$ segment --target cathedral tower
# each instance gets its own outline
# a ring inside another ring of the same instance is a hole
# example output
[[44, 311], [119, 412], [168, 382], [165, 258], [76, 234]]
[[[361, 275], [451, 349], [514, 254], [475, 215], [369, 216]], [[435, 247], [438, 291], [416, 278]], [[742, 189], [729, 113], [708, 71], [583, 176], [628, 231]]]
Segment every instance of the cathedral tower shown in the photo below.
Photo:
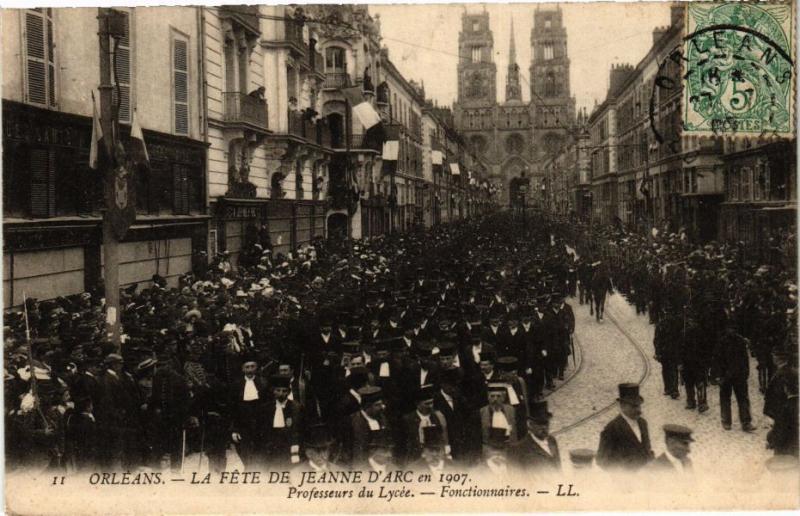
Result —
[[490, 106], [496, 103], [496, 66], [493, 60], [493, 35], [489, 26], [489, 16], [487, 12], [462, 15], [462, 30], [459, 35], [458, 94], [458, 103], [463, 107], [477, 107]]
[[575, 99], [570, 95], [569, 72], [570, 63], [567, 51], [567, 37], [560, 8], [536, 8], [534, 15], [534, 24], [531, 35], [532, 57], [530, 72], [532, 117], [534, 121], [533, 135], [535, 156], [539, 158], [556, 153], [562, 146], [571, 131], [575, 117]]

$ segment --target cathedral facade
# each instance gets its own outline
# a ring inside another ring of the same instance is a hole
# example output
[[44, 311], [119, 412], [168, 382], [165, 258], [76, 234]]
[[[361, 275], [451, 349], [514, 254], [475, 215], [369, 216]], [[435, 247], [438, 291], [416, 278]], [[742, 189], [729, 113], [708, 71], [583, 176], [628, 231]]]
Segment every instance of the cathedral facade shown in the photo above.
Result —
[[510, 36], [509, 59], [504, 102], [497, 102], [497, 65], [493, 62], [494, 42], [487, 12], [462, 14], [462, 29], [459, 35], [458, 99], [454, 106], [455, 124], [471, 147], [484, 158], [491, 171], [490, 181], [501, 189], [501, 204], [511, 204], [517, 193], [512, 185], [521, 183], [514, 178], [528, 178], [528, 196], [533, 201], [540, 189], [544, 173], [541, 165], [547, 156], [557, 154], [573, 130], [575, 118], [575, 100], [570, 94], [566, 30], [562, 22], [562, 14], [559, 8], [541, 9], [537, 7], [534, 13], [534, 24], [531, 35], [532, 58], [526, 83], [530, 90], [530, 102], [523, 102], [520, 69], [516, 61], [516, 45], [512, 20]]

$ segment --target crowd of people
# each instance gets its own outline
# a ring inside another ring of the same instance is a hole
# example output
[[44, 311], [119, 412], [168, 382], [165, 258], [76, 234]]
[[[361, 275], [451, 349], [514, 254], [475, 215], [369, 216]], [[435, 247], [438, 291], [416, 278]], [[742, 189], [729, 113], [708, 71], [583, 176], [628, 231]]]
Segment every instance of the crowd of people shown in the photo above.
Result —
[[[574, 368], [574, 315], [565, 298], [576, 295], [603, 319], [603, 298], [616, 287], [657, 324], [657, 358], [664, 364], [665, 394], [677, 396], [677, 370], [687, 386], [687, 401], [703, 410], [707, 379], [720, 377], [720, 397], [736, 393], [744, 427], [740, 350], [753, 352], [766, 372], [765, 392], [775, 391], [769, 414], [777, 423], [771, 436], [776, 453], [797, 453], [797, 412], [794, 408], [794, 452], [786, 414], [797, 395], [796, 338], [789, 327], [796, 299], [786, 276], [732, 265], [719, 246], [689, 252], [686, 243], [646, 239], [610, 231], [577, 232], [569, 223], [538, 216], [521, 224], [506, 212], [485, 218], [360, 241], [318, 240], [286, 255], [276, 255], [262, 242], [242, 251], [247, 258], [233, 266], [226, 252], [215, 258], [201, 277], [185, 274], [174, 288], [158, 275], [146, 286], [130, 285], [121, 292], [123, 343], [118, 347], [105, 339], [103, 299], [97, 292], [24, 303], [25, 309], [6, 312], [4, 330], [7, 469], [34, 467], [65, 471], [88, 469], [180, 469], [189, 454], [205, 456], [212, 471], [229, 469], [232, 449], [245, 468], [364, 468], [368, 469], [478, 467], [494, 472], [510, 467], [557, 469], [562, 465], [557, 443], [551, 435], [546, 397]], [[663, 429], [670, 453], [653, 461], [646, 424], [627, 436], [618, 426], [603, 431], [597, 465], [635, 467], [650, 463], [684, 464], [692, 431], [672, 424]], [[637, 384], [619, 386], [622, 423], [641, 420]], [[594, 450], [570, 450], [575, 467], [593, 462]], [[787, 357], [781, 369], [768, 369], [765, 353]], [[776, 319], [768, 329], [760, 326], [774, 310]]]
[[[711, 242], [704, 245], [691, 244], [683, 234], [653, 232], [649, 235], [626, 233], [617, 226], [585, 234], [579, 241], [582, 255], [578, 268], [581, 284], [609, 283], [634, 306], [637, 314], [647, 314], [655, 327], [654, 349], [661, 369], [665, 395], [679, 400], [683, 386], [687, 410], [708, 411], [708, 386], [718, 386], [722, 426], [726, 431], [732, 428], [731, 399], [735, 395], [742, 431], [754, 431], [748, 385], [751, 357], [757, 362], [759, 392], [766, 397], [764, 413], [775, 422], [767, 444], [777, 454], [798, 456], [797, 425], [797, 271], [793, 261], [773, 256], [767, 265], [750, 257], [743, 245]], [[581, 296], [580, 302], [593, 302], [593, 311], [602, 319], [602, 298], [593, 297], [594, 287]], [[776, 246], [772, 254], [782, 254]]]

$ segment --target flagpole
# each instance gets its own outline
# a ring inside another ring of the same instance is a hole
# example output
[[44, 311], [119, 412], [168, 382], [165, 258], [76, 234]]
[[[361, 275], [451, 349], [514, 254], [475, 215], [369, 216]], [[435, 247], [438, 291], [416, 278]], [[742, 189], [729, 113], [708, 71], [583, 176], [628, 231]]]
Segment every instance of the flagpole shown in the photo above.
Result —
[[[117, 135], [114, 129], [114, 117], [111, 76], [111, 59], [110, 52], [111, 26], [113, 13], [107, 8], [98, 8], [99, 63], [100, 79], [99, 91], [100, 103], [101, 125], [104, 135], [105, 159], [101, 160], [101, 175], [105, 182], [110, 181], [113, 169]], [[106, 322], [105, 326], [108, 339], [119, 352], [121, 344], [120, 338], [119, 289], [119, 243], [113, 230], [110, 219], [107, 198], [103, 218], [102, 228], [103, 240], [103, 274], [105, 294]]]

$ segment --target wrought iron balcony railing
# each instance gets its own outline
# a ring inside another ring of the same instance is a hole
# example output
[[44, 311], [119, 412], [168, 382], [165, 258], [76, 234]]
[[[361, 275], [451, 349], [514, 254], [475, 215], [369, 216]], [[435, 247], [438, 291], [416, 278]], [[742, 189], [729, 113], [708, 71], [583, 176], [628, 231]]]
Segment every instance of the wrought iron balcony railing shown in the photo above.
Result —
[[266, 100], [243, 93], [237, 92], [223, 92], [224, 102], [224, 120], [227, 122], [246, 123], [262, 129], [268, 129], [268, 105]]

